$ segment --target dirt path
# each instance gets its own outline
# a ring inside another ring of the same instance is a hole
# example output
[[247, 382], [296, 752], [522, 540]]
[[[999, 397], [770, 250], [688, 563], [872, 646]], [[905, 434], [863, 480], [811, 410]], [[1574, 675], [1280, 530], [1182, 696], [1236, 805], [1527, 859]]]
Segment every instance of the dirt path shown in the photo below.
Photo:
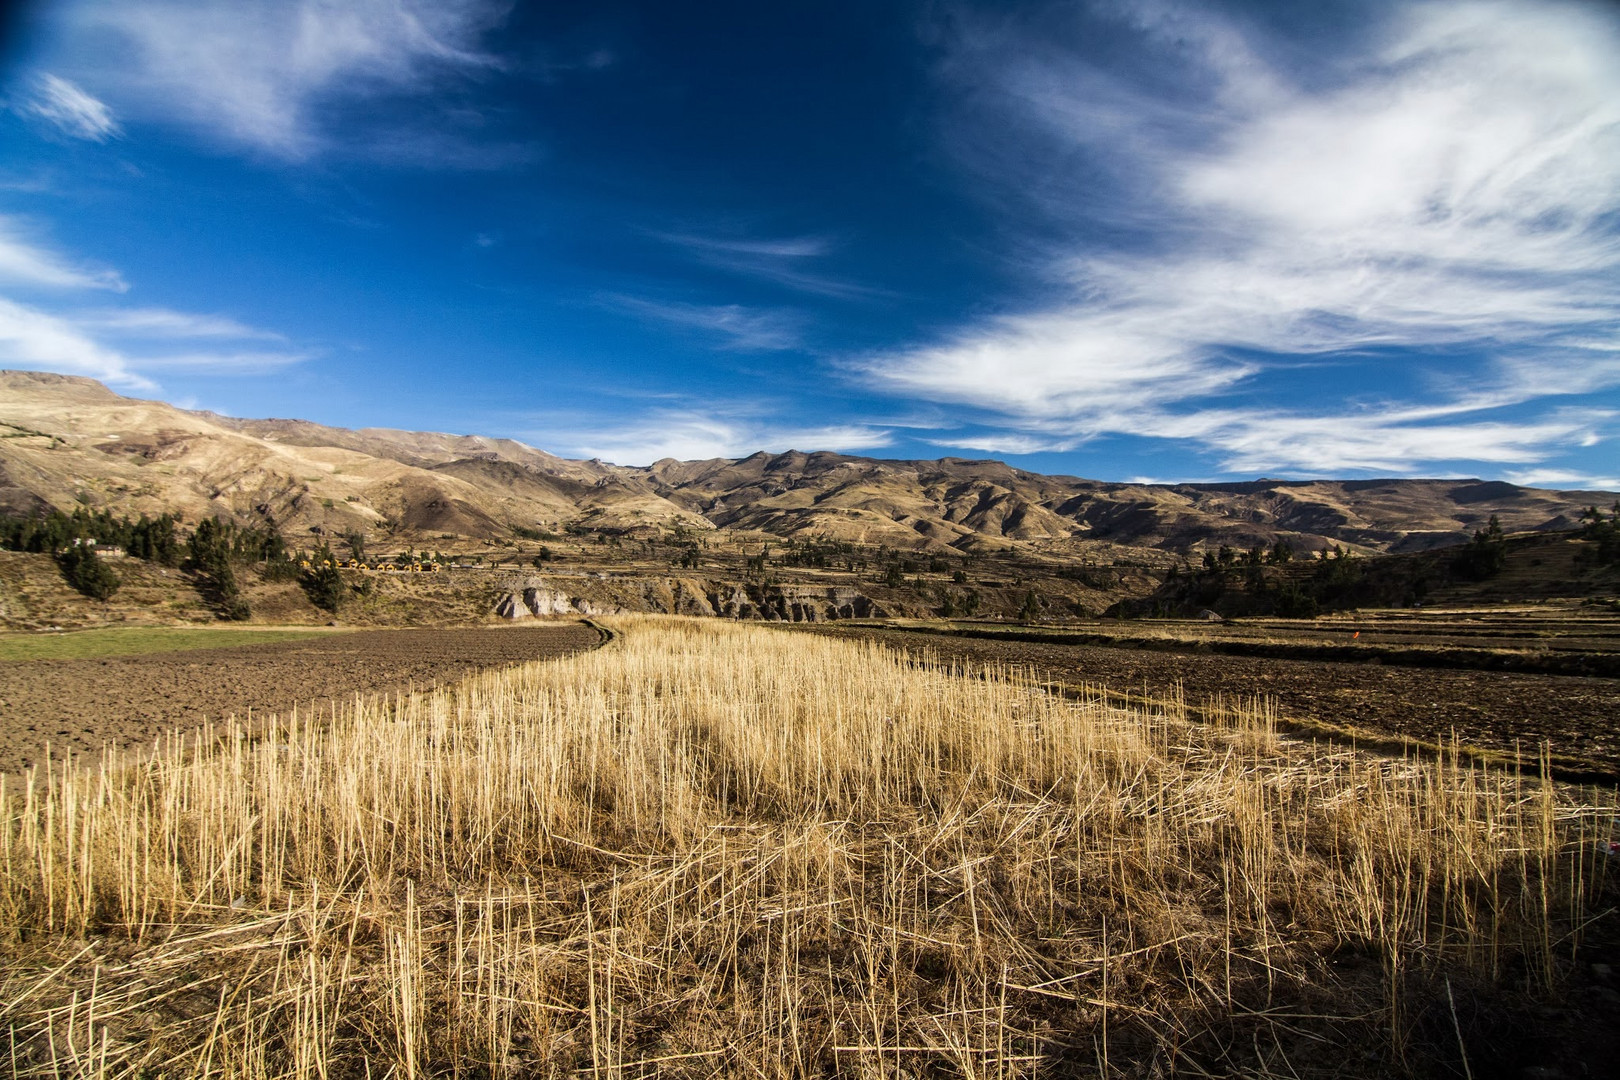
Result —
[[1129, 693], [1163, 694], [1179, 681], [1190, 704], [1218, 696], [1252, 698], [1261, 694], [1276, 701], [1282, 716], [1428, 741], [1448, 737], [1453, 728], [1463, 742], [1487, 749], [1512, 752], [1517, 741], [1531, 756], [1545, 739], [1555, 755], [1579, 759], [1620, 775], [1620, 679], [1337, 663], [957, 638], [886, 630], [826, 627], [823, 632], [871, 638], [915, 653], [930, 649], [942, 659], [981, 663], [992, 660], [1031, 666], [1045, 678], [1071, 683], [1090, 683]]
[[0, 662], [0, 772], [15, 772], [41, 760], [46, 741], [58, 757], [65, 747], [77, 754], [147, 742], [167, 731], [235, 713], [285, 711], [293, 705], [347, 698], [358, 692], [374, 692], [452, 682], [477, 670], [557, 656], [595, 645], [600, 637], [592, 626], [572, 622], [509, 628], [365, 630], [282, 643], [95, 659]]

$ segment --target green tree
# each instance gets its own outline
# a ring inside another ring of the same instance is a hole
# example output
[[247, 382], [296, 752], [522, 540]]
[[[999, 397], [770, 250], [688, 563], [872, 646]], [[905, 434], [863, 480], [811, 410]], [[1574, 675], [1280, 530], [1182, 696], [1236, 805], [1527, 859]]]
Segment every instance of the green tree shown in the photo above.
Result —
[[1032, 588], [1026, 594], [1017, 617], [1022, 621], [1034, 621], [1040, 616], [1041, 612], [1040, 602], [1035, 592]]
[[1492, 514], [1485, 528], [1476, 531], [1471, 541], [1452, 558], [1452, 569], [1461, 576], [1474, 581], [1485, 581], [1501, 572], [1506, 562], [1506, 551], [1505, 536], [1497, 516]]
[[337, 566], [337, 559], [324, 543], [312, 555], [310, 568], [306, 571], [301, 584], [313, 604], [326, 611], [336, 612], [347, 598], [348, 588], [341, 572]]
[[190, 567], [204, 575], [216, 606], [224, 618], [239, 621], [251, 616], [250, 606], [242, 595], [232, 565], [232, 558], [236, 549], [237, 531], [233, 524], [215, 517], [202, 520], [187, 542]]
[[1620, 563], [1620, 501], [1616, 501], [1606, 519], [1603, 512], [1593, 505], [1582, 514], [1583, 526], [1580, 534], [1584, 539], [1595, 542], [1596, 547], [1591, 557], [1600, 565], [1612, 565]]
[[1276, 614], [1286, 618], [1305, 618], [1314, 617], [1318, 612], [1318, 604], [1315, 598], [1299, 588], [1296, 584], [1291, 583], [1282, 587], [1278, 592], [1274, 603]]
[[121, 580], [95, 552], [89, 544], [77, 544], [68, 545], [56, 558], [67, 581], [80, 593], [98, 600], [105, 600], [111, 597], [121, 585]]

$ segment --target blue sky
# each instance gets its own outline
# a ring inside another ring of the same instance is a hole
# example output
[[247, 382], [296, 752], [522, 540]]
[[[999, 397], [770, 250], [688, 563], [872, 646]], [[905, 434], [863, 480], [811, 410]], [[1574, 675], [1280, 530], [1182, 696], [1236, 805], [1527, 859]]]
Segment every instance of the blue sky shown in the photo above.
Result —
[[553, 452], [636, 464], [798, 447], [900, 457], [997, 456], [1027, 468], [1103, 479], [1470, 475], [1555, 487], [1620, 487], [1620, 14], [1611, 5], [1537, 2], [1322, 3], [629, 3], [513, 5], [473, 0], [66, 0], [35, 3], [5, 26], [0, 114], [0, 366], [90, 374], [127, 393], [244, 415], [514, 436]]

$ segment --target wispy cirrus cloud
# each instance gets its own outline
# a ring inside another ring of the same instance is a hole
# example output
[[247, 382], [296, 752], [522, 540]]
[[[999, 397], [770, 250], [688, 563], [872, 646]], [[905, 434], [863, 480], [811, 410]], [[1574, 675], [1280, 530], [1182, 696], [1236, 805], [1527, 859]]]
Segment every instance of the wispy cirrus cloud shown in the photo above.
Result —
[[122, 130], [108, 106], [72, 82], [49, 73], [42, 73], [18, 110], [24, 114], [48, 122], [55, 129], [74, 138], [95, 142], [104, 142], [121, 134]]
[[[237, 376], [270, 373], [304, 362], [318, 354], [307, 349], [263, 347], [266, 342], [285, 343], [283, 335], [249, 326], [226, 316], [148, 307], [78, 307], [72, 299], [88, 290], [125, 291], [128, 287], [114, 270], [82, 268], [74, 259], [23, 237], [18, 223], [0, 216], [0, 282], [53, 294], [47, 302], [0, 296], [0, 366], [87, 375], [120, 387], [148, 391], [159, 388], [150, 376], [166, 370]], [[198, 349], [200, 340], [221, 347]]]
[[1541, 461], [1568, 447], [1590, 446], [1604, 437], [1615, 414], [1608, 410], [1563, 408], [1526, 420], [1479, 420], [1437, 423], [1403, 410], [1379, 409], [1334, 413], [1252, 409], [1207, 409], [1159, 416], [1151, 426], [1160, 437], [1192, 440], [1210, 449], [1226, 470], [1238, 472], [1282, 471], [1322, 475], [1351, 470], [1401, 476], [1429, 471], [1436, 463], [1505, 465]]
[[147, 390], [156, 389], [156, 384], [133, 370], [127, 357], [86, 334], [67, 319], [0, 297], [0, 365], [17, 369], [44, 370], [90, 376], [117, 386]]
[[116, 271], [82, 264], [50, 249], [30, 234], [34, 232], [17, 218], [0, 214], [0, 283], [56, 289], [105, 289], [120, 292], [127, 290], [127, 285]]
[[688, 460], [742, 457], [759, 451], [778, 452], [792, 449], [861, 451], [892, 445], [894, 435], [884, 427], [861, 423], [798, 427], [781, 425], [773, 419], [779, 410], [768, 404], [727, 403], [720, 405], [653, 409], [633, 417], [585, 425], [565, 424], [526, 436], [568, 452], [625, 465], [646, 465], [665, 458]]
[[681, 250], [699, 263], [741, 276], [772, 283], [796, 291], [838, 299], [860, 299], [886, 295], [885, 290], [840, 278], [819, 268], [816, 262], [834, 253], [838, 247], [830, 237], [812, 235], [763, 238], [690, 232], [656, 233], [657, 238]]
[[784, 351], [801, 347], [803, 318], [796, 313], [778, 310], [752, 308], [736, 304], [708, 305], [613, 295], [603, 298], [609, 305], [645, 321], [659, 323], [697, 332], [727, 350], [750, 352]]
[[[149, 326], [129, 334], [110, 327], [104, 312], [81, 317], [75, 309], [50, 310], [0, 297], [0, 366], [87, 375], [115, 386], [144, 390], [159, 389], [153, 377], [169, 371], [235, 377], [273, 373], [315, 358], [319, 353], [305, 349], [240, 348], [240, 341], [283, 340], [277, 335], [244, 327], [241, 333], [225, 332], [225, 324], [213, 316], [199, 316], [191, 326], [179, 325], [177, 332], [159, 332]], [[196, 338], [215, 338], [225, 347], [202, 350], [194, 348]]]
[[[1620, 386], [1616, 347], [1620, 308], [1620, 29], [1607, 11], [1574, 5], [1460, 1], [1385, 7], [1363, 38], [1312, 48], [1195, 6], [1143, 1], [1109, 9], [1134, 46], [1104, 57], [1005, 30], [964, 34], [949, 71], [991, 104], [965, 153], [981, 181], [1050, 235], [1039, 268], [1057, 302], [966, 326], [939, 341], [861, 358], [853, 366], [867, 381], [896, 393], [964, 406], [1030, 445], [1061, 447], [1097, 434], [1122, 433], [1190, 440], [1233, 469], [1376, 470], [1409, 473], [1439, 461], [1532, 462], [1606, 434], [1602, 416], [1558, 412], [1551, 395], [1593, 393]], [[1282, 367], [1323, 362], [1356, 368], [1355, 384], [1382, 385], [1378, 369], [1427, 371], [1433, 389], [1422, 397], [1353, 405], [1268, 391], [1268, 376]], [[1540, 403], [1541, 416], [1456, 416]]]
[[[498, 69], [499, 61], [481, 46], [482, 36], [505, 16], [508, 6], [495, 0], [242, 0], [223, 5], [201, 0], [147, 0], [139, 4], [104, 0], [81, 0], [66, 11], [79, 65], [99, 73], [97, 82], [143, 115], [177, 119], [227, 142], [295, 161], [334, 148], [330, 122], [349, 107], [390, 97], [414, 95], [442, 87], [446, 80]], [[398, 158], [414, 160], [410, 142], [397, 133], [373, 132], [358, 144]], [[98, 60], [108, 55], [120, 58], [115, 65]], [[446, 149], [442, 135], [433, 140], [440, 150]]]
[[931, 445], [946, 448], [972, 450], [1001, 456], [1008, 455], [1021, 455], [1051, 452], [1065, 452], [1073, 449], [1084, 440], [1068, 437], [1047, 438], [1038, 435], [1002, 432], [968, 432], [945, 437], [928, 438], [924, 440]]
[[205, 351], [163, 351], [132, 358], [130, 363], [151, 374], [175, 371], [221, 376], [239, 377], [272, 374], [316, 358], [320, 354], [313, 350], [243, 350], [229, 351], [221, 349]]
[[1620, 476], [1595, 475], [1567, 470], [1551, 469], [1515, 470], [1506, 474], [1506, 479], [1513, 483], [1525, 486], [1560, 489], [1564, 490], [1613, 491], [1620, 490]]
[[240, 340], [285, 340], [281, 334], [248, 326], [227, 316], [189, 313], [163, 308], [100, 308], [76, 312], [75, 320], [81, 327], [132, 338], [156, 338], [174, 340], [213, 338]]

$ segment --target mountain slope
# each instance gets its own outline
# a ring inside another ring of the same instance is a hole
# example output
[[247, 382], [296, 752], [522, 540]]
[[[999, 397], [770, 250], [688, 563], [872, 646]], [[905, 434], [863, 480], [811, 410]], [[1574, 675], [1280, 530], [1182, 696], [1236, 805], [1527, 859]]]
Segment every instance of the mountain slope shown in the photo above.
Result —
[[190, 521], [212, 514], [273, 519], [292, 536], [357, 531], [416, 539], [449, 536], [496, 540], [516, 527], [621, 533], [672, 528], [742, 530], [787, 538], [840, 541], [905, 549], [952, 548], [976, 553], [1011, 548], [1060, 556], [1116, 558], [1142, 548], [1178, 555], [1225, 544], [1243, 548], [1284, 539], [1303, 551], [1341, 543], [1369, 552], [1420, 550], [1465, 540], [1494, 513], [1509, 532], [1570, 528], [1585, 505], [1613, 501], [1613, 493], [1549, 491], [1474, 480], [1257, 481], [1225, 484], [1156, 485], [1111, 483], [1037, 474], [989, 460], [892, 461], [819, 452], [758, 453], [738, 460], [660, 461], [643, 469], [564, 459], [514, 440], [373, 428], [354, 431], [298, 420], [241, 420], [121, 396], [90, 379], [33, 372], [0, 372], [0, 509], [21, 513], [85, 503], [129, 513], [177, 511]]

